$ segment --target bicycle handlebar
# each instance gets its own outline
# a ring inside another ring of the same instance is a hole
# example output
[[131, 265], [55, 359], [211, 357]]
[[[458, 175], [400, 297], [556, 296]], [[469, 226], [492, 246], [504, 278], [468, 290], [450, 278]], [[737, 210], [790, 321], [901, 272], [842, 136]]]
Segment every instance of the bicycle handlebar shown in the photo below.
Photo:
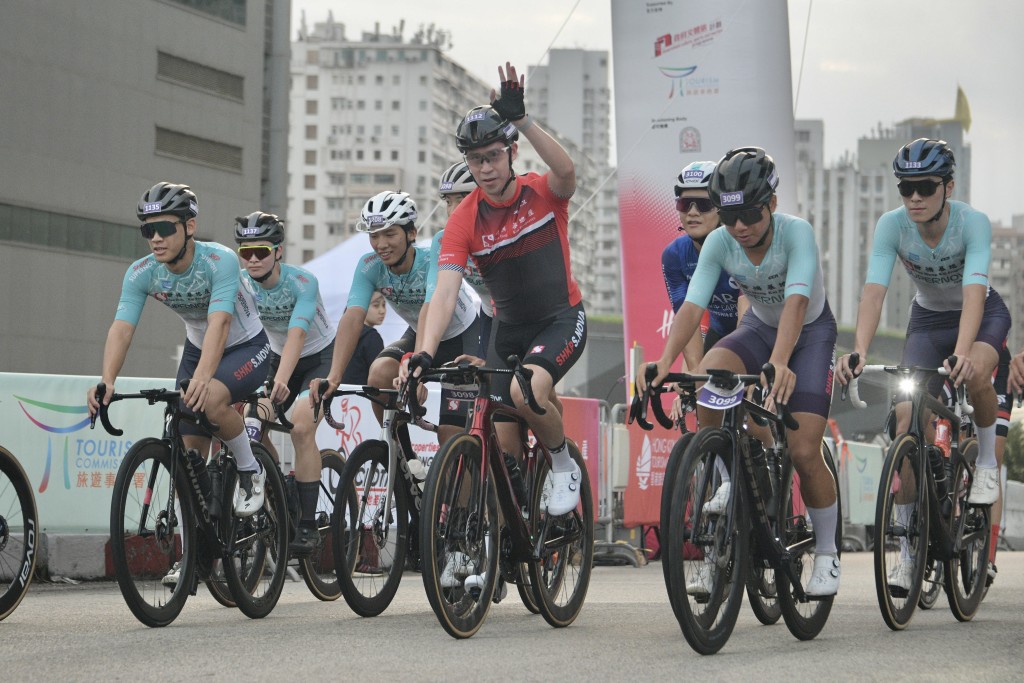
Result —
[[[184, 392], [186, 392], [190, 381], [186, 379], [181, 384], [181, 391], [158, 388], [146, 390], [131, 394], [112, 394], [109, 403], [102, 402], [107, 388], [104, 382], [97, 385], [95, 396], [100, 406], [98, 412], [91, 417], [90, 428], [94, 430], [97, 414], [100, 419], [105, 430], [113, 436], [122, 436], [124, 431], [113, 426], [109, 419], [108, 411], [110, 403], [126, 399], [135, 399], [144, 398], [152, 405], [158, 402], [170, 403], [179, 401]], [[182, 414], [180, 407], [175, 409], [180, 417], [195, 422], [211, 435], [221, 430], [218, 424], [211, 422], [204, 412], [196, 412], [194, 417]]]
[[[858, 409], [865, 409], [868, 404], [859, 397], [859, 378], [866, 372], [883, 372], [895, 375], [909, 375], [917, 373], [931, 373], [949, 377], [950, 372], [945, 366], [937, 368], [930, 368], [918, 366], [907, 366], [865, 365], [859, 374], [853, 377], [841, 392], [841, 399], [845, 400], [848, 395], [853, 406]], [[965, 388], [962, 383], [957, 389], [957, 400], [963, 413], [970, 416], [974, 413], [974, 407], [967, 401]], [[860, 359], [859, 354], [855, 353], [850, 355], [849, 365], [855, 368]], [[958, 359], [955, 355], [951, 355], [945, 361], [951, 368], [955, 366]]]

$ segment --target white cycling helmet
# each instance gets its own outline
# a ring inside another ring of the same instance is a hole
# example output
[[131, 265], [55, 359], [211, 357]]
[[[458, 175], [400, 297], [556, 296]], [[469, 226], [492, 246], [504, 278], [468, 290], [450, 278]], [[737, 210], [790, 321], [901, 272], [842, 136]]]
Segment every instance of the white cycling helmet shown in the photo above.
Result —
[[675, 197], [679, 197], [684, 190], [695, 189], [707, 189], [709, 185], [710, 179], [718, 163], [714, 161], [698, 161], [689, 164], [683, 168], [677, 177], [674, 188]]
[[459, 161], [448, 168], [442, 175], [439, 182], [439, 193], [442, 197], [451, 194], [467, 194], [473, 191], [478, 186], [469, 169], [468, 164], [464, 161]]
[[414, 227], [414, 222], [417, 217], [416, 205], [408, 193], [402, 192], [384, 191], [374, 196], [368, 200], [362, 209], [360, 219], [356, 226], [358, 231], [372, 234], [388, 228], [394, 225], [406, 227], [410, 226]]

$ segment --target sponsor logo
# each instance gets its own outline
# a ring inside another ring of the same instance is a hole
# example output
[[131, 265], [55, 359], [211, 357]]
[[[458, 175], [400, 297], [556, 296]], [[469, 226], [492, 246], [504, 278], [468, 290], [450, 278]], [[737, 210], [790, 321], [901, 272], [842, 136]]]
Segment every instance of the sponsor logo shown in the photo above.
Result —
[[698, 67], [694, 65], [685, 67], [658, 67], [663, 75], [671, 79], [672, 83], [669, 93], [669, 99], [673, 98], [677, 90], [681, 97], [686, 93], [685, 84], [686, 79], [696, 71]]
[[27, 521], [28, 525], [26, 529], [26, 558], [19, 575], [19, 580], [22, 586], [26, 586], [28, 581], [35, 554], [35, 543], [36, 537], [35, 520], [29, 518]]
[[166, 302], [168, 299], [168, 295], [163, 292], [156, 292], [151, 296], [155, 299], [161, 302]]
[[722, 207], [742, 205], [744, 202], [744, 191], [738, 191], [734, 192], [721, 193], [720, 197]]
[[233, 373], [234, 377], [238, 380], [241, 380], [247, 376], [256, 369], [266, 360], [270, 353], [270, 349], [269, 344], [263, 346], [259, 352]]
[[154, 213], [159, 213], [162, 209], [162, 205], [158, 202], [153, 202], [149, 203], [145, 203], [143, 206], [143, 213], [147, 214]]
[[716, 36], [723, 32], [723, 23], [720, 18], [708, 22], [700, 23], [677, 32], [664, 34], [657, 37], [654, 42], [654, 56], [659, 57], [668, 52], [689, 46], [696, 47], [706, 45], [713, 41]]
[[212, 261], [216, 262], [220, 260], [220, 256], [218, 254], [214, 253], [210, 253], [209, 255], [208, 253], [208, 258]]
[[532, 348], [529, 353], [532, 354], [538, 354], [543, 352], [545, 347], [545, 346], [541, 345], [537, 345]]
[[682, 129], [680, 133], [680, 152], [701, 152], [701, 134], [698, 128], [689, 126]]
[[652, 455], [651, 443], [649, 437], [645, 435], [643, 441], [641, 453], [636, 462], [635, 472], [640, 490], [646, 490], [650, 487]]
[[196, 202], [190, 201], [189, 204], [190, 211], [195, 215], [199, 214], [198, 213], [198, 207]]

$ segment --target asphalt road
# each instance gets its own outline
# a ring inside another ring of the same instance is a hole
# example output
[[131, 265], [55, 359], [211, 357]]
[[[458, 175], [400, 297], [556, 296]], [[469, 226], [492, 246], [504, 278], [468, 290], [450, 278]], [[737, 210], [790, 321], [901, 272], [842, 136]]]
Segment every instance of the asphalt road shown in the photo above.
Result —
[[342, 600], [324, 604], [312, 598], [302, 582], [288, 582], [279, 605], [268, 618], [253, 622], [236, 610], [220, 607], [202, 588], [171, 627], [151, 630], [136, 621], [124, 604], [115, 583], [70, 585], [34, 584], [19, 609], [0, 624], [0, 681], [64, 681], [233, 679], [246, 682], [294, 680], [463, 681], [664, 681], [695, 677], [704, 680], [756, 681], [867, 680], [908, 681], [1010, 681], [1024, 678], [1024, 552], [999, 554], [1000, 575], [973, 623], [956, 623], [942, 595], [932, 611], [918, 612], [907, 630], [895, 634], [884, 625], [876, 603], [870, 553], [848, 553], [843, 558], [843, 586], [824, 631], [813, 642], [796, 641], [783, 623], [762, 627], [745, 606], [729, 643], [718, 655], [703, 657], [693, 652], [684, 640], [668, 604], [660, 566], [595, 568], [587, 603], [576, 623], [558, 631], [524, 609], [514, 591], [494, 609], [474, 639], [456, 642], [441, 629], [424, 596], [419, 574], [406, 573], [395, 601], [383, 615], [369, 619], [357, 617]]

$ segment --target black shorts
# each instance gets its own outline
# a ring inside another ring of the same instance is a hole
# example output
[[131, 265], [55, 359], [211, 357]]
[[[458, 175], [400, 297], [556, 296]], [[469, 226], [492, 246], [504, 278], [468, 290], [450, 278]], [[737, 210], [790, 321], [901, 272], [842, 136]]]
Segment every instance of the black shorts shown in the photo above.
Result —
[[[271, 352], [269, 342], [265, 332], [261, 330], [259, 334], [249, 340], [225, 349], [214, 377], [229, 389], [231, 403], [239, 402], [256, 391], [266, 380], [270, 366], [268, 362]], [[186, 339], [181, 361], [176, 374], [176, 386], [180, 387], [181, 382], [192, 377], [200, 359], [201, 350]], [[197, 426], [183, 421], [180, 425], [180, 432], [184, 435], [205, 435], [204, 431]], [[189, 416], [194, 414], [182, 404], [182, 411]]]
[[553, 383], [557, 383], [579, 359], [586, 345], [587, 335], [586, 315], [582, 302], [552, 318], [535, 323], [509, 324], [499, 320], [495, 343], [496, 350], [501, 360], [516, 354], [525, 365], [537, 365], [545, 369], [553, 378]]
[[[438, 425], [465, 426], [470, 408], [476, 396], [476, 386], [459, 386], [446, 383], [441, 384], [441, 403]], [[438, 367], [455, 359], [464, 354], [477, 354], [479, 343], [479, 318], [461, 334], [441, 342], [433, 359], [433, 367]], [[403, 356], [414, 351], [416, 346], [416, 333], [410, 326], [400, 339], [388, 345], [378, 354], [377, 358], [389, 358], [400, 362]]]
[[[327, 377], [331, 369], [334, 347], [333, 340], [329, 345], [320, 351], [299, 359], [287, 383], [289, 391], [289, 396], [282, 406], [283, 411], [287, 412], [297, 398], [309, 390], [310, 383], [313, 379]], [[267, 377], [273, 379], [280, 364], [281, 356], [272, 352], [271, 357], [270, 368]]]

